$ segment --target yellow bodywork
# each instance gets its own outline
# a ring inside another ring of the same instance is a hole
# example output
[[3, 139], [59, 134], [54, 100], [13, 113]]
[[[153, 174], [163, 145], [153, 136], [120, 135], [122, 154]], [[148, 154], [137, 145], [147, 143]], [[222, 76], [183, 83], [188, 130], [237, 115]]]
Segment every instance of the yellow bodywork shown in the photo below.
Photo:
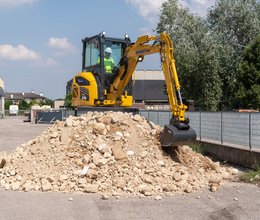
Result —
[[[103, 101], [98, 100], [98, 86], [96, 80], [94, 76], [91, 72], [80, 72], [73, 78], [72, 87], [72, 106], [119, 106], [128, 107], [132, 106], [133, 101], [133, 97], [129, 95], [126, 93], [121, 96], [121, 100], [115, 101], [117, 100], [112, 100], [108, 99], [102, 100]], [[81, 77], [85, 79], [85, 80], [89, 82], [89, 85], [79, 85], [76, 81], [77, 77]], [[105, 96], [107, 95], [107, 91], [105, 89], [103, 92]]]

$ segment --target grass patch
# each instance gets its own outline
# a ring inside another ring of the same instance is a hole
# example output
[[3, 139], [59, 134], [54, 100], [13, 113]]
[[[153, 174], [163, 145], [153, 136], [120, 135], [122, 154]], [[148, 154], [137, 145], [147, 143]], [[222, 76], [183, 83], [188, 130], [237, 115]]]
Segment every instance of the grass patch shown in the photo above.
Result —
[[196, 143], [191, 146], [191, 147], [193, 151], [198, 153], [203, 154], [205, 153], [205, 147], [202, 145], [198, 143]]
[[260, 183], [260, 167], [258, 167], [257, 170], [249, 171], [245, 173], [240, 176], [240, 180], [244, 182], [251, 183]]

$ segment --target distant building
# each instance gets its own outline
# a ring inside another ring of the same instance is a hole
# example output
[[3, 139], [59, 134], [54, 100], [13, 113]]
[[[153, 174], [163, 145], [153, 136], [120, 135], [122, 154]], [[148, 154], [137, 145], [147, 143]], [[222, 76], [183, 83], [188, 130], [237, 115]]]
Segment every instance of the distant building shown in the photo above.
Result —
[[4, 82], [0, 77], [0, 117], [3, 115], [4, 111]]
[[54, 109], [64, 108], [65, 106], [65, 100], [63, 99], [56, 99], [58, 100], [54, 100]]
[[133, 75], [132, 78], [132, 94], [135, 102], [138, 103], [144, 103], [149, 104], [151, 103], [164, 104], [168, 103], [168, 98], [167, 94], [164, 93], [164, 89], [165, 81], [163, 71], [159, 70], [136, 70]]
[[37, 101], [38, 102], [47, 100], [46, 96], [45, 98], [43, 94], [44, 93], [37, 94], [33, 91], [29, 93], [22, 92], [20, 93], [10, 93], [8, 92], [4, 93], [5, 102], [6, 101], [13, 101], [13, 104], [15, 104], [19, 105], [19, 102], [23, 100], [29, 103], [33, 100]]

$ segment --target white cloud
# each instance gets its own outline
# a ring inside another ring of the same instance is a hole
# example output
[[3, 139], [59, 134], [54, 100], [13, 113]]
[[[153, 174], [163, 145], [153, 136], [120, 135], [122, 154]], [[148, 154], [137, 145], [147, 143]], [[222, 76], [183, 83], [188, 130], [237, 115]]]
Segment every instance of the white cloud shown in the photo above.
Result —
[[49, 37], [48, 44], [49, 46], [56, 49], [63, 50], [69, 50], [74, 49], [74, 46], [69, 42], [67, 38], [59, 38], [51, 37], [50, 39]]
[[134, 6], [138, 11], [141, 16], [148, 21], [152, 23], [157, 21], [158, 19], [159, 10], [163, 2], [165, 2], [165, 0], [129, 0], [125, 0], [125, 2], [129, 4]]
[[49, 66], [57, 66], [58, 64], [58, 62], [52, 58], [48, 58], [46, 61], [46, 65]]
[[207, 12], [208, 9], [214, 4], [216, 0], [185, 0], [180, 0], [179, 3], [189, 8], [192, 13], [195, 13], [201, 16], [205, 16]]
[[76, 48], [69, 42], [67, 38], [60, 38], [51, 37], [48, 41], [48, 46], [54, 49], [56, 49], [55, 56], [61, 56], [65, 54], [72, 53], [74, 53], [76, 50]]
[[[125, 0], [126, 4], [132, 5], [136, 8], [137, 8], [139, 14], [150, 23], [154, 23], [158, 22], [158, 17], [162, 3], [166, 1], [167, 0]], [[198, 13], [198, 14], [203, 16], [205, 15], [208, 8], [214, 4], [216, 0], [179, 0], [179, 4], [190, 9], [191, 12]]]
[[6, 45], [0, 45], [0, 58], [5, 60], [18, 61], [31, 61], [38, 60], [40, 57], [40, 55], [35, 52], [31, 50], [30, 50], [23, 45], [18, 45], [17, 47], [13, 47], [15, 46], [4, 44]]
[[205, 5], [209, 2], [211, 1], [207, 0], [193, 0], [194, 3], [199, 3], [197, 4]]
[[39, 0], [0, 0], [0, 7], [13, 7], [23, 5], [29, 5], [27, 4], [31, 5]]
[[[153, 28], [154, 30], [159, 20], [159, 16], [160, 10], [162, 3], [166, 1], [167, 0], [125, 0], [126, 3], [136, 8], [138, 12], [148, 23], [146, 27], [144, 27], [140, 28], [140, 32], [144, 33], [145, 34], [151, 34]], [[180, 6], [189, 8], [192, 13], [196, 13], [201, 16], [205, 16], [207, 12], [207, 9], [214, 4], [216, 0], [179, 0], [179, 4]]]

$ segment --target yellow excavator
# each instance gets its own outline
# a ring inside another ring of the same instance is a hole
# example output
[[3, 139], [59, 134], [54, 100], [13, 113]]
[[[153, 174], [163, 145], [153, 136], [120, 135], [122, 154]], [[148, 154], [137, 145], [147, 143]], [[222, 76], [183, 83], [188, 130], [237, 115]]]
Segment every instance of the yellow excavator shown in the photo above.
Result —
[[[104, 32], [97, 35], [83, 39], [82, 68], [82, 72], [78, 73], [72, 80], [71, 90], [72, 94], [72, 106], [79, 108], [87, 107], [90, 109], [107, 109], [114, 110], [131, 108], [133, 102], [133, 98], [131, 94], [131, 90], [132, 76], [138, 63], [143, 61], [144, 56], [159, 53], [165, 80], [172, 117], [168, 125], [165, 125], [160, 140], [162, 147], [173, 147], [183, 145], [188, 145], [192, 143], [196, 140], [196, 133], [189, 125], [189, 119], [185, 117], [185, 111], [188, 107], [183, 104], [182, 98], [180, 90], [180, 85], [173, 55], [173, 44], [168, 34], [164, 32], [159, 35], [151, 36], [146, 35], [138, 37], [136, 41], [132, 43], [129, 37], [125, 35], [124, 39], [120, 39], [107, 37]], [[105, 52], [113, 52], [113, 58], [108, 60]], [[110, 68], [106, 68], [108, 64], [111, 64]]]

